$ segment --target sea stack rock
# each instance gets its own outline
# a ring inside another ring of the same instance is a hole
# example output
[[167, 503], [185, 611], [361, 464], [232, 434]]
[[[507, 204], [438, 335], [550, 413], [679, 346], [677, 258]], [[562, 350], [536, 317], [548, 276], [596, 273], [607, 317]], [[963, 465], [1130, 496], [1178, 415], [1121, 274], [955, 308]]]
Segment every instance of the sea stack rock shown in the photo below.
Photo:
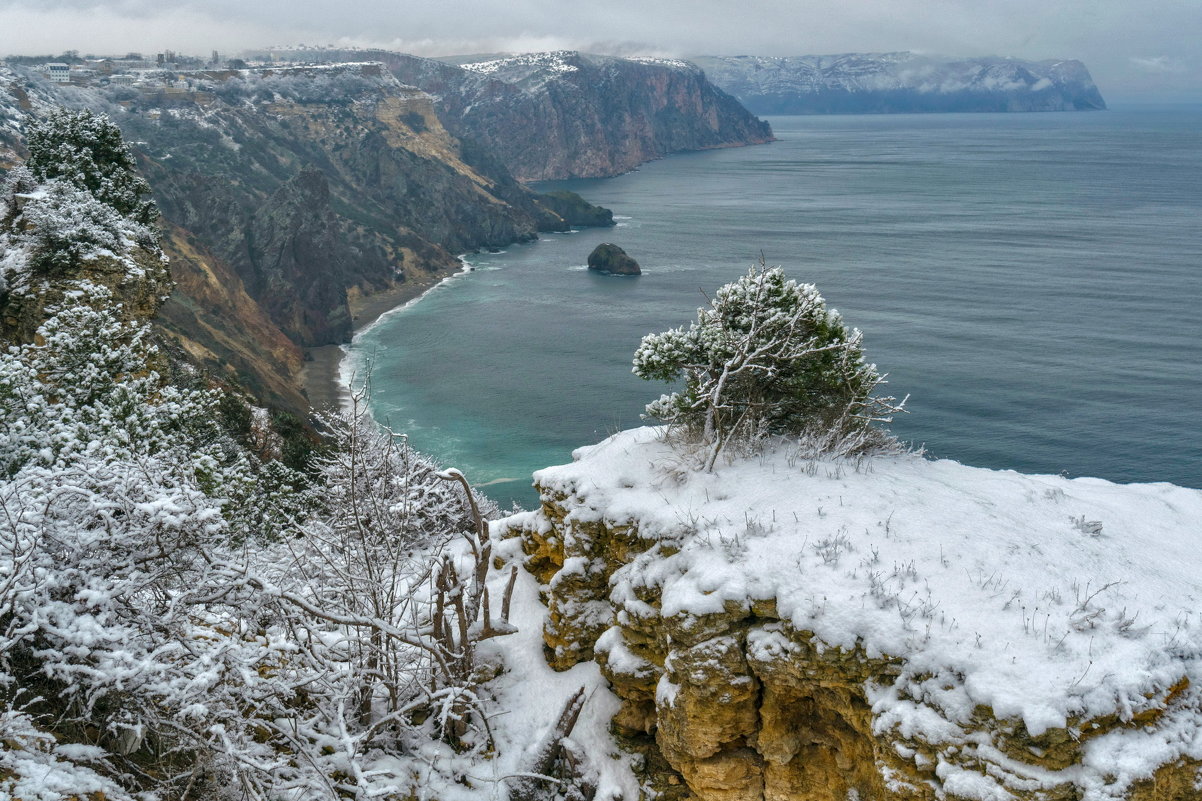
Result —
[[588, 269], [600, 272], [617, 275], [641, 275], [641, 270], [637, 262], [626, 254], [624, 250], [616, 245], [608, 243], [602, 243], [596, 247], [588, 257]]

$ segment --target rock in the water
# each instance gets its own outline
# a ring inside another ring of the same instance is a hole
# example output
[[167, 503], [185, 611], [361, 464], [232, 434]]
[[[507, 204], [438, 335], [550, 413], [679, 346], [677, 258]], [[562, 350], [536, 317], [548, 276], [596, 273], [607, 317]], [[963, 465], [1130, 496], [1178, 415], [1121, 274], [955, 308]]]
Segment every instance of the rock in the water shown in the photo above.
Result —
[[611, 227], [615, 225], [612, 211], [608, 209], [588, 203], [577, 193], [565, 190], [544, 193], [538, 197], [538, 201], [559, 215], [571, 226], [598, 227]]
[[588, 269], [596, 271], [618, 275], [641, 275], [641, 270], [637, 262], [626, 254], [624, 250], [616, 245], [608, 243], [602, 243], [596, 247], [588, 257]]

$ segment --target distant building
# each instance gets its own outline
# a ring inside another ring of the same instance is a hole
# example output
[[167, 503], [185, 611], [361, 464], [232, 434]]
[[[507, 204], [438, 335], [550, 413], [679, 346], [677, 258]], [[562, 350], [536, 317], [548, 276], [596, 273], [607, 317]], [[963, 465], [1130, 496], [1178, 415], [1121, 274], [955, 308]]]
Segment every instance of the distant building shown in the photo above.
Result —
[[70, 66], [65, 63], [48, 63], [46, 66], [48, 75], [51, 81], [59, 83], [70, 83], [71, 79], [70, 74]]

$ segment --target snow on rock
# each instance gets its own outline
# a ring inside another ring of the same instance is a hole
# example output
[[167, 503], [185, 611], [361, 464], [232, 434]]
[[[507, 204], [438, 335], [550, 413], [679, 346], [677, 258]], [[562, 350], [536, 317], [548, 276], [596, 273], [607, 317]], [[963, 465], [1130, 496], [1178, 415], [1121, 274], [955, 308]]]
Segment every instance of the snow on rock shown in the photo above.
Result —
[[575, 82], [616, 81], [625, 66], [636, 65], [687, 73], [691, 75], [700, 74], [696, 65], [677, 59], [643, 57], [625, 58], [598, 55], [566, 50], [517, 54], [480, 61], [460, 60], [459, 67], [472, 73], [518, 86], [525, 91], [537, 94], [543, 92], [548, 84], [567, 78]]
[[[658, 737], [659, 749], [700, 798], [718, 798], [736, 775], [780, 793], [828, 785], [814, 797], [927, 797], [931, 787], [951, 798], [1052, 798], [1069, 788], [1087, 801], [1142, 797], [1140, 787], [1166, 765], [1202, 765], [1202, 551], [1199, 547], [1202, 491], [1161, 484], [1132, 485], [981, 469], [909, 455], [857, 461], [805, 460], [787, 443], [705, 474], [689, 470], [656, 429], [642, 427], [575, 451], [573, 463], [536, 472], [543, 511], [508, 522], [521, 532], [529, 566], [549, 587], [550, 615], [544, 636], [558, 668], [595, 656], [623, 702], [614, 728]], [[818, 753], [836, 753], [839, 777], [822, 777]]]
[[[539, 587], [530, 575], [520, 571], [512, 599], [511, 616], [517, 632], [488, 641], [479, 654], [481, 661], [503, 664], [503, 672], [487, 685], [496, 707], [505, 710], [492, 724], [497, 741], [497, 758], [489, 767], [495, 780], [530, 770], [531, 753], [545, 740], [569, 698], [582, 687], [585, 691], [584, 710], [570, 737], [586, 754], [586, 777], [597, 789], [596, 798], [638, 798], [637, 785], [630, 767], [631, 756], [620, 752], [609, 733], [607, 724], [619, 707], [619, 699], [610, 691], [595, 664], [581, 663], [562, 673], [552, 670], [544, 659], [540, 631], [548, 612], [539, 600]], [[521, 558], [519, 540], [499, 543], [497, 554], [504, 559]], [[448, 801], [453, 793], [444, 793], [442, 798]]]
[[681, 59], [665, 57], [643, 56], [637, 56], [627, 59], [639, 63], [668, 67], [676, 69], [693, 71], [697, 69], [696, 65]]
[[575, 72], [578, 68], [567, 61], [575, 55], [572, 51], [551, 51], [553, 52], [522, 54], [486, 61], [465, 63], [462, 68], [486, 74], [501, 71], [506, 68], [521, 67], [531, 67], [563, 72]]
[[580, 68], [578, 63], [580, 56], [575, 51], [557, 51], [521, 54], [491, 60], [461, 63], [460, 67], [471, 72], [497, 78], [508, 82], [517, 83], [536, 76], [550, 77], [555, 75], [578, 72]]

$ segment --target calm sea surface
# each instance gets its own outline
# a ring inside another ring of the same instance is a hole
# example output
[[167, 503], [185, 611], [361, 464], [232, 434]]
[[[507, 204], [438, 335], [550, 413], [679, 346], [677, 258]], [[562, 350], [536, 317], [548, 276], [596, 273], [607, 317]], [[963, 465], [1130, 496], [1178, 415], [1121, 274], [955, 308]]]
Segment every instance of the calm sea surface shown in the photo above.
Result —
[[[887, 373], [893, 394], [910, 395], [910, 414], [898, 419], [892, 430], [937, 456], [986, 467], [1202, 486], [1202, 108], [1044, 114], [772, 117], [776, 144], [673, 156], [618, 178], [544, 184], [541, 188], [567, 187], [616, 212], [620, 226], [549, 236], [503, 253], [467, 256], [475, 271], [450, 279], [413, 306], [387, 316], [356, 339], [345, 368], [373, 361], [373, 412], [445, 464], [458, 467], [501, 503], [533, 504], [529, 473], [570, 459], [571, 449], [640, 423], [641, 407], [667, 389], [632, 377], [629, 360], [642, 335], [687, 323], [714, 288], [739, 276], [762, 254], [797, 280], [813, 282], [850, 324], [863, 329], [868, 357]], [[603, 240], [617, 243], [644, 266], [639, 278], [606, 277], [585, 272], [586, 255]]]

